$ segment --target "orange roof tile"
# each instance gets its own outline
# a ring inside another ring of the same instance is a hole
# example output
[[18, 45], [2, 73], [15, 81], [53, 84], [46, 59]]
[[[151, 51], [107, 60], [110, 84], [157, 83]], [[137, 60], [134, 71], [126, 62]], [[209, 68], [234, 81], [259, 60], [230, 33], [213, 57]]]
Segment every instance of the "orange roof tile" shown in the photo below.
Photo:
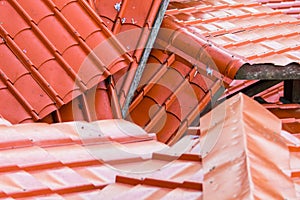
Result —
[[135, 97], [131, 105], [127, 119], [145, 128], [146, 131], [156, 133], [159, 141], [172, 144], [176, 142], [185, 132], [187, 129], [194, 121], [203, 109], [210, 103], [212, 96], [214, 96], [223, 85], [213, 76], [206, 77], [205, 72], [199, 72], [196, 67], [189, 62], [174, 53], [167, 53], [161, 50], [155, 49], [152, 52], [145, 70]]
[[[171, 1], [166, 15], [169, 16], [165, 21], [165, 27], [170, 28], [177, 26], [176, 30], [179, 29], [187, 30], [198, 43], [198, 47], [202, 47], [202, 52], [206, 52], [213, 60], [218, 68], [219, 72], [230, 78], [234, 78], [235, 74], [240, 67], [248, 63], [252, 65], [267, 64], [285, 66], [292, 63], [297, 63], [298, 66], [300, 59], [299, 53], [300, 43], [299, 33], [300, 21], [294, 18], [257, 3], [241, 0], [234, 0], [230, 1]], [[198, 58], [196, 53], [190, 49], [185, 49], [186, 53], [193, 57]], [[165, 37], [160, 38], [167, 43], [169, 38]], [[178, 48], [184, 49], [184, 40]], [[172, 40], [169, 42], [172, 46]], [[192, 44], [185, 44], [190, 46]]]
[[297, 0], [255, 0], [258, 2], [262, 3], [262, 4], [267, 6], [273, 9], [278, 10], [284, 13], [292, 16], [296, 18], [300, 19], [300, 2]]
[[[300, 133], [300, 118], [298, 112], [299, 112], [300, 104], [293, 104], [289, 103], [283, 98], [284, 94], [284, 86], [283, 81], [259, 93], [252, 96], [255, 99], [271, 112], [281, 119], [282, 123], [282, 129], [294, 134]], [[234, 80], [229, 87], [225, 92], [223, 97], [233, 96], [232, 95], [241, 91], [249, 86], [253, 85], [259, 81], [256, 80]]]
[[[266, 110], [263, 106], [252, 100], [248, 97], [240, 94], [233, 97], [217, 107], [201, 119], [201, 147], [204, 174], [204, 186], [203, 195], [204, 199], [249, 199], [253, 198], [262, 199], [297, 199], [294, 184], [292, 171], [294, 170], [290, 166], [291, 158], [291, 154], [289, 146], [294, 146], [298, 145], [287, 141], [295, 141], [297, 139], [288, 133], [284, 135], [281, 134], [281, 123], [279, 119]], [[219, 113], [218, 115], [213, 113]]]
[[[133, 60], [127, 52], [126, 48], [117, 40], [113, 36], [112, 32], [105, 26], [103, 21], [95, 14], [85, 1], [42, 1], [31, 3], [27, 1], [17, 0], [19, 1], [2, 1], [0, 7], [0, 20], [1, 24], [0, 29], [1, 40], [0, 45], [0, 53], [2, 58], [1, 73], [1, 90], [3, 98], [1, 98], [1, 105], [6, 107], [1, 110], [1, 115], [13, 123], [16, 123], [40, 120], [51, 113], [58, 110], [73, 99], [95, 86], [102, 80], [111, 75], [111, 68], [114, 67], [114, 73], [128, 66]], [[103, 48], [109, 48], [109, 51], [91, 51], [101, 43]], [[113, 56], [115, 60], [108, 60], [112, 58]], [[109, 39], [109, 42], [102, 42]], [[9, 105], [4, 102], [11, 102]], [[14, 18], [14, 22], [10, 21]], [[51, 25], [51, 29], [47, 28]]]
[[[152, 28], [154, 24], [157, 13], [162, 2], [162, 0], [150, 0], [145, 2], [133, 0], [127, 1], [121, 1], [117, 0], [107, 1], [93, 0], [95, 1], [89, 1], [92, 7], [102, 19], [105, 25], [115, 34], [118, 39], [128, 50], [128, 51], [133, 58], [133, 62], [128, 66], [127, 71], [119, 71], [119, 75], [113, 76], [116, 78], [115, 82], [121, 81], [121, 83], [117, 84], [117, 89], [119, 96], [120, 103], [121, 107], [123, 107], [125, 99], [128, 93], [128, 91], [132, 82], [137, 68], [140, 63], [141, 58], [149, 36]], [[123, 80], [119, 80], [117, 76], [124, 76]]]
[[[110, 189], [120, 184], [127, 184], [118, 194], [124, 196], [128, 196], [140, 194], [141, 190], [136, 190], [135, 186], [140, 189], [145, 188], [144, 200], [149, 195], [154, 195], [158, 198], [168, 197], [179, 193], [193, 196], [197, 199], [201, 197], [201, 187], [202, 167], [199, 152], [195, 150], [199, 144], [199, 137], [191, 137], [184, 139], [190, 144], [178, 152], [178, 147], [169, 147], [162, 143], [156, 141], [153, 134], [148, 134], [138, 126], [123, 120], [105, 120], [91, 123], [81, 122], [72, 122], [52, 125], [35, 123], [9, 126], [1, 125], [0, 138], [1, 136], [0, 153], [1, 167], [0, 198], [26, 198], [30, 199], [47, 198], [63, 199], [100, 197], [104, 195], [116, 196], [115, 190]], [[181, 157], [172, 154], [183, 152]], [[161, 190], [166, 192], [162, 194], [156, 192]], [[128, 192], [125, 188], [134, 188]]]

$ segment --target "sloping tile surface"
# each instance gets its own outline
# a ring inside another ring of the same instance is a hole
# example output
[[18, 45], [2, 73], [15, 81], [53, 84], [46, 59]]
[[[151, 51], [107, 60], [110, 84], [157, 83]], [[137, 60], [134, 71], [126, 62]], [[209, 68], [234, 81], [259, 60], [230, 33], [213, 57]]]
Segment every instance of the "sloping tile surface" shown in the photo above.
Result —
[[262, 3], [262, 4], [267, 6], [273, 9], [278, 10], [284, 13], [292, 16], [296, 18], [300, 19], [300, 4], [299, 0], [255, 0], [258, 2]]
[[[209, 152], [203, 159], [204, 181], [204, 191], [203, 195], [204, 199], [293, 199], [297, 199], [296, 191], [292, 177], [290, 163], [290, 152], [286, 138], [281, 135], [281, 124], [280, 120], [269, 112], [261, 105], [247, 97], [240, 94], [228, 100], [219, 106], [209, 114], [201, 119], [202, 129], [201, 142], [202, 150], [204, 155]], [[212, 118], [213, 112], [225, 114]], [[294, 137], [287, 134], [292, 138]]]
[[[299, 104], [292, 104], [285, 102], [281, 99], [284, 95], [284, 85], [282, 81], [281, 83], [277, 84], [254, 96], [253, 97], [259, 100], [260, 103], [271, 112], [279, 118], [281, 119], [282, 123], [282, 129], [294, 134], [299, 134], [300, 132], [299, 110], [300, 106]], [[237, 92], [257, 82], [256, 80], [246, 80], [248, 81], [240, 80], [234, 80], [228, 89], [225, 91], [224, 96], [226, 96]]]
[[[172, 1], [166, 14], [170, 16], [170, 20], [165, 22], [167, 26], [172, 27], [174, 22], [187, 29], [195, 37], [200, 37], [205, 36], [205, 38], [200, 46], [206, 44], [204, 48], [212, 58], [217, 57], [223, 57], [223, 66], [219, 60], [214, 60], [220, 72], [225, 75], [233, 78], [237, 69], [246, 63], [255, 64], [270, 63], [276, 65], [284, 66], [294, 62], [299, 63], [300, 59], [299, 54], [300, 42], [299, 33], [300, 21], [285, 14], [258, 3], [240, 0], [234, 0], [230, 1]], [[191, 52], [190, 55], [196, 55]]]
[[[33, 2], [19, 0], [17, 1], [1, 1], [0, 8], [0, 21], [1, 25], [0, 30], [1, 39], [0, 46], [0, 54], [2, 59], [1, 70], [1, 105], [7, 108], [1, 109], [1, 113], [5, 118], [13, 123], [36, 121], [59, 109], [81, 94], [94, 87], [102, 80], [108, 77], [114, 63], [119, 63], [119, 65], [114, 65], [113, 71], [116, 72], [128, 66], [133, 60], [130, 55], [126, 53], [125, 47], [121, 45], [119, 41], [112, 37], [112, 32], [106, 27], [104, 23], [88, 5], [85, 1], [50, 1], [52, 0]], [[101, 50], [91, 50], [101, 44]], [[4, 102], [12, 102], [9, 104]]]
[[[1, 171], [0, 190], [0, 197], [11, 199], [19, 198], [30, 199], [98, 199], [104, 197], [111, 199], [115, 197], [133, 198], [140, 194], [139, 199], [166, 199], [171, 196], [178, 195], [190, 196], [196, 199], [201, 199], [202, 192], [202, 167], [199, 153], [194, 152], [199, 142], [199, 137], [190, 138], [188, 148], [184, 148], [182, 156], [171, 158], [170, 152], [179, 152], [173, 147], [169, 147], [155, 140], [155, 135], [148, 134], [141, 128], [131, 123], [121, 120], [105, 120], [91, 123], [81, 122], [72, 122], [52, 125], [35, 123], [9, 126], [1, 125], [0, 130], [1, 143], [0, 148]], [[119, 189], [118, 185], [125, 185]], [[165, 176], [166, 172], [170, 174]]]
[[221, 82], [213, 76], [206, 76], [205, 72], [196, 70], [198, 69], [187, 61], [174, 53], [170, 53], [157, 49], [153, 50], [143, 75], [135, 97], [130, 107], [129, 115], [126, 118], [142, 127], [149, 132], [153, 132], [157, 134], [158, 140], [167, 143], [175, 143], [185, 132], [190, 125], [196, 120], [200, 113], [210, 102], [212, 97], [222, 86]]
[[[127, 70], [119, 71], [114, 77], [114, 79], [117, 84], [116, 88], [118, 92], [121, 106], [123, 106], [124, 101], [127, 95], [130, 85], [133, 80], [135, 72], [140, 62], [141, 57], [146, 44], [153, 25], [162, 0], [151, 0], [145, 1], [131, 0], [127, 1], [117, 0], [107, 1], [95, 0], [90, 2], [90, 4], [103, 21], [106, 26], [112, 31], [115, 36], [123, 45], [128, 51], [133, 58], [133, 62], [125, 69]], [[120, 76], [123, 77], [120, 80]]]

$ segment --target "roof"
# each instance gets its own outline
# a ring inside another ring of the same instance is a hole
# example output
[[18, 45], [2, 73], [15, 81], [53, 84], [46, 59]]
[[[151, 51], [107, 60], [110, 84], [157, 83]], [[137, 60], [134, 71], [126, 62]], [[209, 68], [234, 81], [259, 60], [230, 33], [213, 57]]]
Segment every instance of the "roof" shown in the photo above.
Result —
[[[270, 66], [287, 66], [294, 64], [299, 67], [300, 55], [299, 57], [300, 40], [299, 35], [300, 21], [292, 17], [255, 2], [239, 0], [233, 0], [231, 1], [171, 1], [167, 13], [166, 11], [167, 19], [163, 22], [163, 27], [170, 28], [177, 26], [176, 30], [184, 31], [188, 31], [192, 37], [194, 37], [198, 44], [187, 44], [185, 45], [202, 47], [201, 50], [207, 53], [211, 57], [220, 73], [232, 79], [236, 76], [236, 72], [243, 66], [247, 65], [264, 67], [265, 65]], [[177, 47], [196, 59], [200, 59], [194, 48], [184, 49], [183, 40], [180, 46], [177, 42]], [[168, 43], [173, 42], [166, 37], [161, 37], [160, 39]], [[172, 37], [176, 38], [176, 35]]]
[[156, 133], [159, 141], [170, 144], [174, 143], [185, 133], [188, 128], [194, 121], [199, 122], [199, 116], [201, 111], [210, 104], [211, 100], [222, 87], [222, 82], [218, 80], [215, 76], [206, 76], [206, 72], [199, 72], [196, 67], [175, 53], [167, 52], [157, 49], [153, 49], [141, 79], [140, 86], [137, 90], [135, 97], [130, 107], [129, 114], [126, 118], [144, 128], [148, 132]]
[[[281, 119], [282, 125], [283, 130], [285, 130], [293, 134], [300, 134], [300, 118], [299, 114], [300, 104], [290, 102], [284, 98], [284, 86], [283, 82], [279, 82], [279, 83], [253, 95], [250, 96], [260, 103], [271, 112], [279, 118]], [[227, 96], [227, 98], [240, 92], [248, 88], [250, 88], [254, 85], [260, 81], [256, 80], [234, 80], [229, 88], [225, 92], [222, 98]]]
[[0, 159], [3, 163], [0, 167], [2, 177], [0, 181], [0, 198], [47, 199], [51, 198], [60, 199], [94, 199], [98, 198], [113, 199], [125, 198], [130, 199], [138, 197], [142, 199], [229, 199], [233, 198], [246, 199], [253, 197], [268, 199], [274, 197], [296, 199], [300, 197], [299, 183], [300, 173], [299, 146], [300, 140], [289, 133], [281, 130], [280, 120], [255, 101], [244, 95], [240, 94], [227, 100], [205, 116], [201, 118], [201, 136], [193, 135], [187, 135], [174, 145], [170, 147], [156, 140], [155, 134], [149, 134], [135, 124], [122, 120], [103, 120], [90, 123], [84, 122], [73, 122], [53, 124], [52, 125], [40, 123], [13, 125], [0, 125]]
[[[171, 1], [164, 19], [150, 58], [135, 98], [130, 107], [130, 116], [126, 118], [143, 127], [150, 132], [156, 132], [160, 141], [172, 143], [172, 138], [176, 139], [188, 130], [197, 117], [189, 118], [186, 122], [184, 113], [194, 109], [196, 104], [201, 108], [196, 111], [200, 114], [211, 102], [210, 100], [218, 98], [221, 93], [215, 92], [208, 94], [207, 90], [214, 81], [219, 85], [214, 91], [229, 85], [239, 70], [249, 63], [254, 65], [271, 63], [276, 66], [282, 65], [287, 66], [292, 63], [296, 63], [300, 61], [298, 54], [299, 44], [298, 40], [300, 23], [295, 19], [254, 2], [248, 2], [240, 0], [234, 1]], [[209, 95], [209, 100], [198, 98], [198, 103], [189, 95], [183, 83], [180, 87], [179, 82], [168, 83], [163, 80], [182, 80], [175, 75], [168, 75], [165, 66], [173, 67], [185, 77], [187, 73], [182, 70], [194, 68], [199, 75], [195, 78], [202, 91], [194, 90], [197, 95], [203, 92]], [[185, 95], [179, 98], [185, 99], [179, 102], [180, 106], [170, 106], [177, 103], [172, 100], [177, 94], [176, 88], [180, 88]], [[183, 102], [192, 102], [187, 110]], [[153, 63], [161, 65], [160, 70], [153, 67]], [[249, 85], [258, 81], [247, 81]], [[174, 91], [172, 96], [168, 90]], [[220, 84], [219, 80], [223, 81], [224, 85]], [[181, 65], [177, 66], [178, 62], [178, 58]], [[175, 55], [175, 59], [169, 55]], [[261, 53], [257, 51], [264, 49]]]
[[[136, 67], [142, 54], [142, 49], [146, 44], [150, 30], [160, 5], [160, 0], [149, 2], [145, 8], [149, 12], [145, 17], [138, 12], [123, 12], [134, 5], [134, 1], [122, 5], [117, 9], [111, 4], [111, 14], [116, 15], [116, 25], [111, 27], [105, 13], [100, 18], [85, 0], [73, 1], [43, 1], [31, 3], [27, 1], [19, 0], [17, 1], [2, 1], [0, 8], [0, 37], [0, 54], [2, 58], [1, 73], [1, 108], [0, 114], [12, 123], [20, 123], [37, 121], [58, 122], [70, 120], [85, 120], [89, 121], [102, 118], [120, 118], [120, 105], [111, 96], [111, 92], [121, 94], [124, 77], [127, 76], [126, 71]], [[85, 116], [75, 116], [79, 109], [72, 107], [71, 100], [76, 99], [75, 103], [81, 101], [84, 106], [81, 110], [91, 110], [99, 105], [88, 105], [99, 97], [110, 111], [103, 117], [103, 112], [97, 113], [99, 109], [95, 111], [95, 115], [89, 116], [88, 111], [83, 111]], [[126, 34], [132, 36], [132, 40], [125, 40], [124, 35], [114, 35], [132, 29], [132, 31]], [[100, 6], [108, 10], [107, 3]], [[141, 4], [135, 8], [140, 11]], [[126, 16], [130, 20], [123, 22]], [[87, 97], [84, 93], [92, 93]], [[102, 3], [96, 2], [96, 7]], [[143, 26], [148, 27], [142, 31]], [[105, 83], [97, 84], [105, 80]], [[89, 101], [90, 97], [94, 100]]]
[[278, 118], [268, 111], [261, 105], [245, 95], [239, 94], [229, 99], [217, 107], [201, 119], [201, 132], [200, 143], [204, 174], [204, 182], [203, 199], [250, 199], [254, 198], [261, 199], [295, 199], [299, 198], [299, 188], [298, 186], [299, 174], [295, 172], [299, 170], [299, 139], [289, 133], [282, 131], [281, 122]]
[[[156, 17], [158, 13], [162, 0], [151, 0], [144, 2], [135, 0], [125, 1], [114, 0], [110, 1], [105, 1], [95, 0], [93, 1], [89, 1], [92, 8], [93, 8], [103, 21], [104, 23], [112, 32], [124, 46], [133, 58], [133, 62], [131, 62], [129, 66], [127, 66], [126, 70], [119, 71], [114, 77], [117, 85], [117, 92], [119, 96], [120, 104], [123, 108], [125, 99], [128, 94], [129, 89], [130, 85], [133, 81], [135, 73], [140, 63], [145, 48], [152, 29], [154, 25]], [[153, 48], [151, 46], [146, 48]]]
[[[143, 194], [144, 199], [154, 196], [167, 198], [179, 193], [193, 197], [200, 200], [202, 195], [201, 188], [202, 166], [200, 161], [199, 148], [199, 137], [188, 137], [188, 143], [184, 142], [185, 146], [184, 151], [179, 151], [155, 140], [155, 135], [148, 134], [138, 126], [123, 120], [105, 120], [91, 123], [81, 122], [73, 122], [51, 125], [39, 123], [8, 126], [0, 125], [0, 135], [1, 139], [0, 150], [0, 159], [3, 163], [0, 167], [1, 175], [0, 186], [0, 197], [15, 198], [42, 199], [52, 198], [59, 199], [88, 198], [120, 196], [128, 198]], [[180, 158], [173, 153], [180, 153]]]
[[278, 10], [284, 13], [294, 17], [300, 19], [300, 2], [297, 0], [283, 0], [285, 1], [279, 0], [255, 0], [258, 2], [262, 3], [262, 4], [267, 6], [273, 9]]

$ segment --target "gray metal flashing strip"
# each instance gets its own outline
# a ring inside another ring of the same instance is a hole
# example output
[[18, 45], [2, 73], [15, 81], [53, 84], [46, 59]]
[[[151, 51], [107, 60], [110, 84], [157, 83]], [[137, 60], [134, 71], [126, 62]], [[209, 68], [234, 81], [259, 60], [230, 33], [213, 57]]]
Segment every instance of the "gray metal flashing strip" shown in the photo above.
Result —
[[149, 57], [151, 51], [159, 31], [166, 11], [170, 0], [162, 0], [160, 7], [153, 26], [146, 45], [140, 62], [138, 67], [135, 73], [134, 79], [132, 81], [130, 88], [126, 97], [124, 105], [122, 109], [122, 115], [124, 119], [129, 109], [130, 104], [133, 97], [134, 93], [138, 86]]

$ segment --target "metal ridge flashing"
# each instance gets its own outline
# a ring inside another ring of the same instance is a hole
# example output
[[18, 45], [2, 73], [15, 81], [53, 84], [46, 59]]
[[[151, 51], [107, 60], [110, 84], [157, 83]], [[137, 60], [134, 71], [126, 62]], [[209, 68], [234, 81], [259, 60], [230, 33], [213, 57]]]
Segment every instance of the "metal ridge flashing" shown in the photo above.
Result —
[[162, 2], [158, 11], [153, 27], [151, 28], [151, 32], [148, 38], [148, 40], [144, 50], [139, 64], [135, 72], [135, 73], [134, 77], [132, 81], [122, 109], [122, 114], [123, 118], [125, 118], [127, 113], [134, 94], [137, 88], [148, 60], [149, 56], [158, 34], [163, 18], [168, 6], [170, 0], [162, 0]]

